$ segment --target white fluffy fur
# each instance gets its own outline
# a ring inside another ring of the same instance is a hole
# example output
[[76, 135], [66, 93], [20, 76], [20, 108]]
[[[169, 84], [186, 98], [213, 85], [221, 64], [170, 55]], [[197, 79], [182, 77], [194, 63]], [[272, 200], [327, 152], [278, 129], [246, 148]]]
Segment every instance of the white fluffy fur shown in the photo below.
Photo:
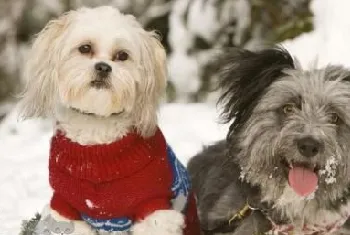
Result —
[[[37, 36], [33, 44], [25, 74], [28, 81], [21, 105], [23, 118], [38, 117], [52, 117], [60, 123], [57, 127], [64, 130], [70, 138], [82, 144], [107, 143], [115, 140], [134, 128], [143, 136], [148, 136], [154, 133], [157, 121], [156, 112], [160, 98], [165, 90], [166, 78], [165, 51], [154, 33], [145, 31], [133, 16], [123, 14], [114, 8], [105, 6], [96, 8], [83, 8], [76, 11], [70, 11], [57, 19], [50, 21], [47, 25]], [[96, 77], [94, 65], [99, 62], [105, 62], [113, 68], [109, 80], [110, 88], [98, 89], [91, 86], [91, 81]], [[129, 59], [125, 61], [112, 60], [118, 51], [126, 51], [129, 55]], [[79, 52], [78, 48], [85, 44], [90, 44], [93, 49], [93, 53], [86, 55]], [[76, 113], [72, 108], [95, 114], [95, 118]], [[119, 115], [111, 115], [111, 114], [123, 112]]]
[[[119, 139], [131, 131], [135, 130], [145, 138], [155, 133], [157, 122], [157, 110], [159, 101], [165, 90], [166, 76], [165, 51], [154, 33], [145, 31], [132, 15], [124, 15], [114, 8], [110, 7], [84, 8], [75, 11], [70, 11], [57, 19], [50, 21], [47, 25], [37, 36], [33, 44], [26, 69], [27, 84], [21, 104], [22, 118], [43, 117], [52, 117], [57, 123], [56, 128], [62, 130], [70, 139], [83, 145], [92, 144], [106, 144]], [[181, 235], [184, 224], [184, 219], [181, 213], [172, 210], [155, 212], [144, 220], [137, 223], [132, 230], [134, 235]], [[104, 62], [112, 67], [108, 88], [98, 89], [90, 85], [96, 77], [95, 66], [97, 62]], [[91, 235], [95, 234], [85, 222], [75, 220], [75, 231], [73, 235]], [[125, 62], [112, 59], [118, 51], [126, 51], [130, 57]], [[78, 48], [86, 43], [92, 46], [94, 52], [87, 54], [81, 54]], [[50, 210], [50, 214], [58, 221], [67, 220], [60, 216], [57, 212]]]
[[69, 138], [83, 145], [92, 144], [107, 144], [112, 142], [122, 137], [128, 133], [133, 125], [133, 121], [128, 116], [123, 114], [116, 117], [102, 117], [87, 115], [83, 115], [75, 111], [73, 111], [64, 107], [59, 107], [58, 105], [56, 113], [57, 120], [60, 122], [55, 127], [65, 131], [65, 135]]
[[184, 217], [181, 213], [173, 210], [159, 210], [150, 215], [142, 221], [134, 225], [132, 229], [133, 231], [133, 235], [181, 235], [183, 234], [182, 230], [185, 226]]

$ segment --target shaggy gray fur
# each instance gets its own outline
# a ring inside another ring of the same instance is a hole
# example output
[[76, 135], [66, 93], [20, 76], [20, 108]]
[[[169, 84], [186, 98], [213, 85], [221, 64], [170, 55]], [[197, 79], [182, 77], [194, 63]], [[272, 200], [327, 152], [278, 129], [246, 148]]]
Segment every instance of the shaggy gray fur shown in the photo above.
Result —
[[[265, 232], [270, 230], [270, 223], [266, 218], [266, 214], [277, 224], [292, 224], [294, 220], [300, 220], [322, 210], [337, 212], [348, 202], [350, 181], [350, 123], [350, 71], [340, 66], [328, 66], [323, 69], [304, 71], [296, 67], [290, 54], [281, 48], [277, 48], [254, 52], [236, 49], [220, 57], [221, 69], [220, 77], [223, 94], [219, 103], [223, 106], [223, 116], [226, 121], [232, 123], [226, 140], [208, 148], [191, 160], [188, 167], [198, 199], [199, 214], [203, 230], [208, 234], [222, 234], [217, 232], [209, 232], [225, 223], [248, 202], [250, 206], [260, 209], [226, 234], [243, 235], [251, 235], [257, 232]], [[288, 167], [292, 164], [300, 164], [307, 167], [314, 167], [319, 176], [319, 183], [313, 199], [307, 199], [301, 204], [278, 204], [288, 183]], [[299, 143], [304, 143], [306, 139], [311, 139], [317, 148], [311, 155], [302, 154]], [[329, 159], [334, 159], [332, 171], [325, 171]], [[291, 104], [293, 108], [291, 113], [285, 114], [284, 107]], [[340, 234], [350, 234], [346, 231]], [[348, 221], [343, 227], [347, 227]]]

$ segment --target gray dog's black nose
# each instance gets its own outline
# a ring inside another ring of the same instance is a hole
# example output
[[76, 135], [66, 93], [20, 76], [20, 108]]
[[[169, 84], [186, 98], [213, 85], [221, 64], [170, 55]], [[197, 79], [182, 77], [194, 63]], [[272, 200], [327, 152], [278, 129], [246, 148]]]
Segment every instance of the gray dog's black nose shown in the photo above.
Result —
[[315, 139], [311, 137], [303, 137], [305, 138], [298, 139], [297, 142], [297, 146], [300, 153], [301, 154], [306, 157], [313, 157], [319, 153], [321, 151], [322, 145], [320, 142]]
[[106, 75], [112, 71], [112, 67], [106, 63], [104, 62], [99, 62], [95, 64], [95, 70], [98, 72]]

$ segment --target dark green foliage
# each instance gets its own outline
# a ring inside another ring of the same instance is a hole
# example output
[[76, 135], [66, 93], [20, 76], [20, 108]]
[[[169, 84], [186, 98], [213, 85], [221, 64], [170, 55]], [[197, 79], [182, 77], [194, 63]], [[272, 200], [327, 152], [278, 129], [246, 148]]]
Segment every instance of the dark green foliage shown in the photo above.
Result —
[[251, 11], [252, 27], [262, 24], [262, 29], [265, 34], [266, 40], [274, 43], [284, 41], [282, 40], [290, 39], [294, 38], [302, 33], [311, 31], [313, 28], [313, 24], [312, 20], [313, 16], [310, 10], [310, 0], [251, 0]]
[[22, 223], [22, 227], [21, 231], [19, 235], [34, 235], [34, 232], [37, 225], [41, 217], [40, 214], [37, 213], [33, 218], [28, 221], [23, 221]]

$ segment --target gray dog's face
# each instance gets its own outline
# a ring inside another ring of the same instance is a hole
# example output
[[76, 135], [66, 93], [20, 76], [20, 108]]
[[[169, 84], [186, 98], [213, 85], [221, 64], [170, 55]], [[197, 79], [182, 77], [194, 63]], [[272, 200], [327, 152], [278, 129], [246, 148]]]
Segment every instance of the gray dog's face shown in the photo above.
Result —
[[309, 72], [289, 71], [287, 75], [272, 83], [255, 108], [240, 135], [242, 139], [241, 146], [247, 157], [242, 163], [243, 171], [249, 172], [250, 179], [258, 183], [269, 184], [283, 188], [283, 184], [287, 183], [299, 196], [307, 196], [315, 192], [315, 196], [336, 198], [340, 196], [350, 179], [350, 169], [347, 164], [350, 160], [350, 82], [343, 82], [344, 75], [350, 76], [350, 74], [337, 68], [326, 68], [326, 70]]
[[[295, 69], [293, 61], [287, 52], [280, 50], [270, 50], [270, 54], [244, 55], [239, 55], [240, 61], [227, 72], [228, 80], [231, 75], [238, 77], [223, 82], [224, 94], [222, 98], [225, 103], [225, 114], [228, 120], [235, 119], [227, 139], [237, 144], [233, 147], [238, 153], [239, 164], [242, 168], [241, 177], [254, 185], [261, 186], [263, 200], [275, 202], [281, 200], [281, 196], [297, 197], [301, 200], [316, 200], [332, 204], [346, 196], [350, 181], [350, 169], [347, 165], [350, 161], [350, 72], [342, 67], [329, 66], [322, 70], [304, 71]], [[253, 72], [248, 70], [249, 66], [258, 63]], [[257, 62], [265, 57], [268, 62]]]

